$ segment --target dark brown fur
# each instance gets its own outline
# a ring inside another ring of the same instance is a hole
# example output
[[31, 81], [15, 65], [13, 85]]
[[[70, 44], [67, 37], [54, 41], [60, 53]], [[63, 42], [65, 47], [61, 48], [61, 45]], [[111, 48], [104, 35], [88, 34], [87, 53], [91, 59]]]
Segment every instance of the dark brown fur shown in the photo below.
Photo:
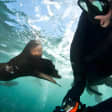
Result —
[[56, 83], [56, 81], [51, 78], [53, 77], [60, 78], [60, 76], [59, 76], [57, 71], [51, 60], [41, 58], [41, 57], [36, 56], [32, 56], [30, 53], [30, 51], [31, 49], [41, 43], [39, 43], [39, 42], [35, 40], [31, 40], [26, 46], [21, 54], [15, 57], [8, 62], [6, 63], [1, 63], [0, 66], [0, 80], [3, 81], [9, 81], [19, 77], [28, 76], [32, 76], [40, 78], [51, 81], [51, 82]]

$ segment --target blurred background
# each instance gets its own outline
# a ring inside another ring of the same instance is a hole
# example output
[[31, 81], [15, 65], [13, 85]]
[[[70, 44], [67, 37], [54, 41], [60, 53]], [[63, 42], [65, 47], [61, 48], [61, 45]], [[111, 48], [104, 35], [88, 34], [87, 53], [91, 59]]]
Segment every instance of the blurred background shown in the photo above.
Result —
[[[43, 45], [44, 52], [43, 57], [47, 58], [52, 60], [63, 79], [57, 79], [57, 82], [63, 86], [60, 87], [42, 79], [38, 79], [33, 77], [29, 77], [19, 78], [14, 81], [18, 81], [18, 85], [12, 86], [4, 86], [0, 85], [0, 112], [52, 112], [56, 105], [60, 105], [63, 98], [66, 93], [71, 86], [73, 81], [73, 76], [69, 58], [70, 45], [74, 35], [81, 12], [80, 8], [77, 5], [77, 0], [0, 0], [0, 62], [6, 62], [21, 52], [29, 40], [34, 39], [40, 39]], [[90, 95], [85, 91], [80, 100], [88, 105], [93, 105], [97, 103], [94, 95]], [[112, 89], [104, 86], [99, 86], [99, 90], [103, 93], [102, 100], [104, 100], [110, 97], [112, 93]]]

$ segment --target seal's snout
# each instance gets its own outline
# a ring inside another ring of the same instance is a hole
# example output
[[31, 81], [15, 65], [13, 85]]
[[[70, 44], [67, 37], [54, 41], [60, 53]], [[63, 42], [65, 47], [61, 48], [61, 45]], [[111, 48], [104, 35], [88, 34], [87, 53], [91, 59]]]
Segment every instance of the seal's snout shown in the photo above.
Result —
[[54, 70], [53, 73], [53, 77], [57, 78], [61, 78], [61, 76], [59, 75], [57, 70]]

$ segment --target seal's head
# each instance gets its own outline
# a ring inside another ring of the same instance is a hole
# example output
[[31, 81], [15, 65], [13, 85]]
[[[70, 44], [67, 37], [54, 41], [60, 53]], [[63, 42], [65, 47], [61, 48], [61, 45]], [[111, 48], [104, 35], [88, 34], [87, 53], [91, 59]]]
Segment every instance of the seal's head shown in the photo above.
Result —
[[34, 71], [38, 71], [38, 75], [36, 74], [35, 76], [39, 78], [41, 78], [45, 80], [47, 80], [56, 84], [57, 84], [55, 80], [54, 81], [53, 77], [56, 78], [62, 78], [60, 77], [62, 76], [58, 75], [58, 71], [56, 70], [54, 65], [51, 60], [41, 58], [42, 56], [42, 45], [40, 41], [38, 40], [31, 40], [26, 46], [23, 51], [22, 53], [25, 57], [26, 59], [26, 57], [29, 58], [30, 62], [31, 64], [32, 62], [33, 67], [37, 69]]
[[41, 57], [42, 55], [42, 45], [40, 41], [41, 40], [31, 40], [26, 46], [23, 51], [24, 54], [28, 56], [36, 56]]

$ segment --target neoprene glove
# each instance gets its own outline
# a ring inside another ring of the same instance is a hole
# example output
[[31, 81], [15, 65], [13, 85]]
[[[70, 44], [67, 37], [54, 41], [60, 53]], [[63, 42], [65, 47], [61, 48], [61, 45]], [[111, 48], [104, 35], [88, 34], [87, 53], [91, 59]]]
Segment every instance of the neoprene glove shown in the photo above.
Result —
[[76, 104], [75, 103], [79, 100], [75, 98], [74, 95], [74, 89], [73, 88], [69, 90], [65, 96], [62, 102], [62, 104], [63, 106], [70, 105], [72, 106]]

